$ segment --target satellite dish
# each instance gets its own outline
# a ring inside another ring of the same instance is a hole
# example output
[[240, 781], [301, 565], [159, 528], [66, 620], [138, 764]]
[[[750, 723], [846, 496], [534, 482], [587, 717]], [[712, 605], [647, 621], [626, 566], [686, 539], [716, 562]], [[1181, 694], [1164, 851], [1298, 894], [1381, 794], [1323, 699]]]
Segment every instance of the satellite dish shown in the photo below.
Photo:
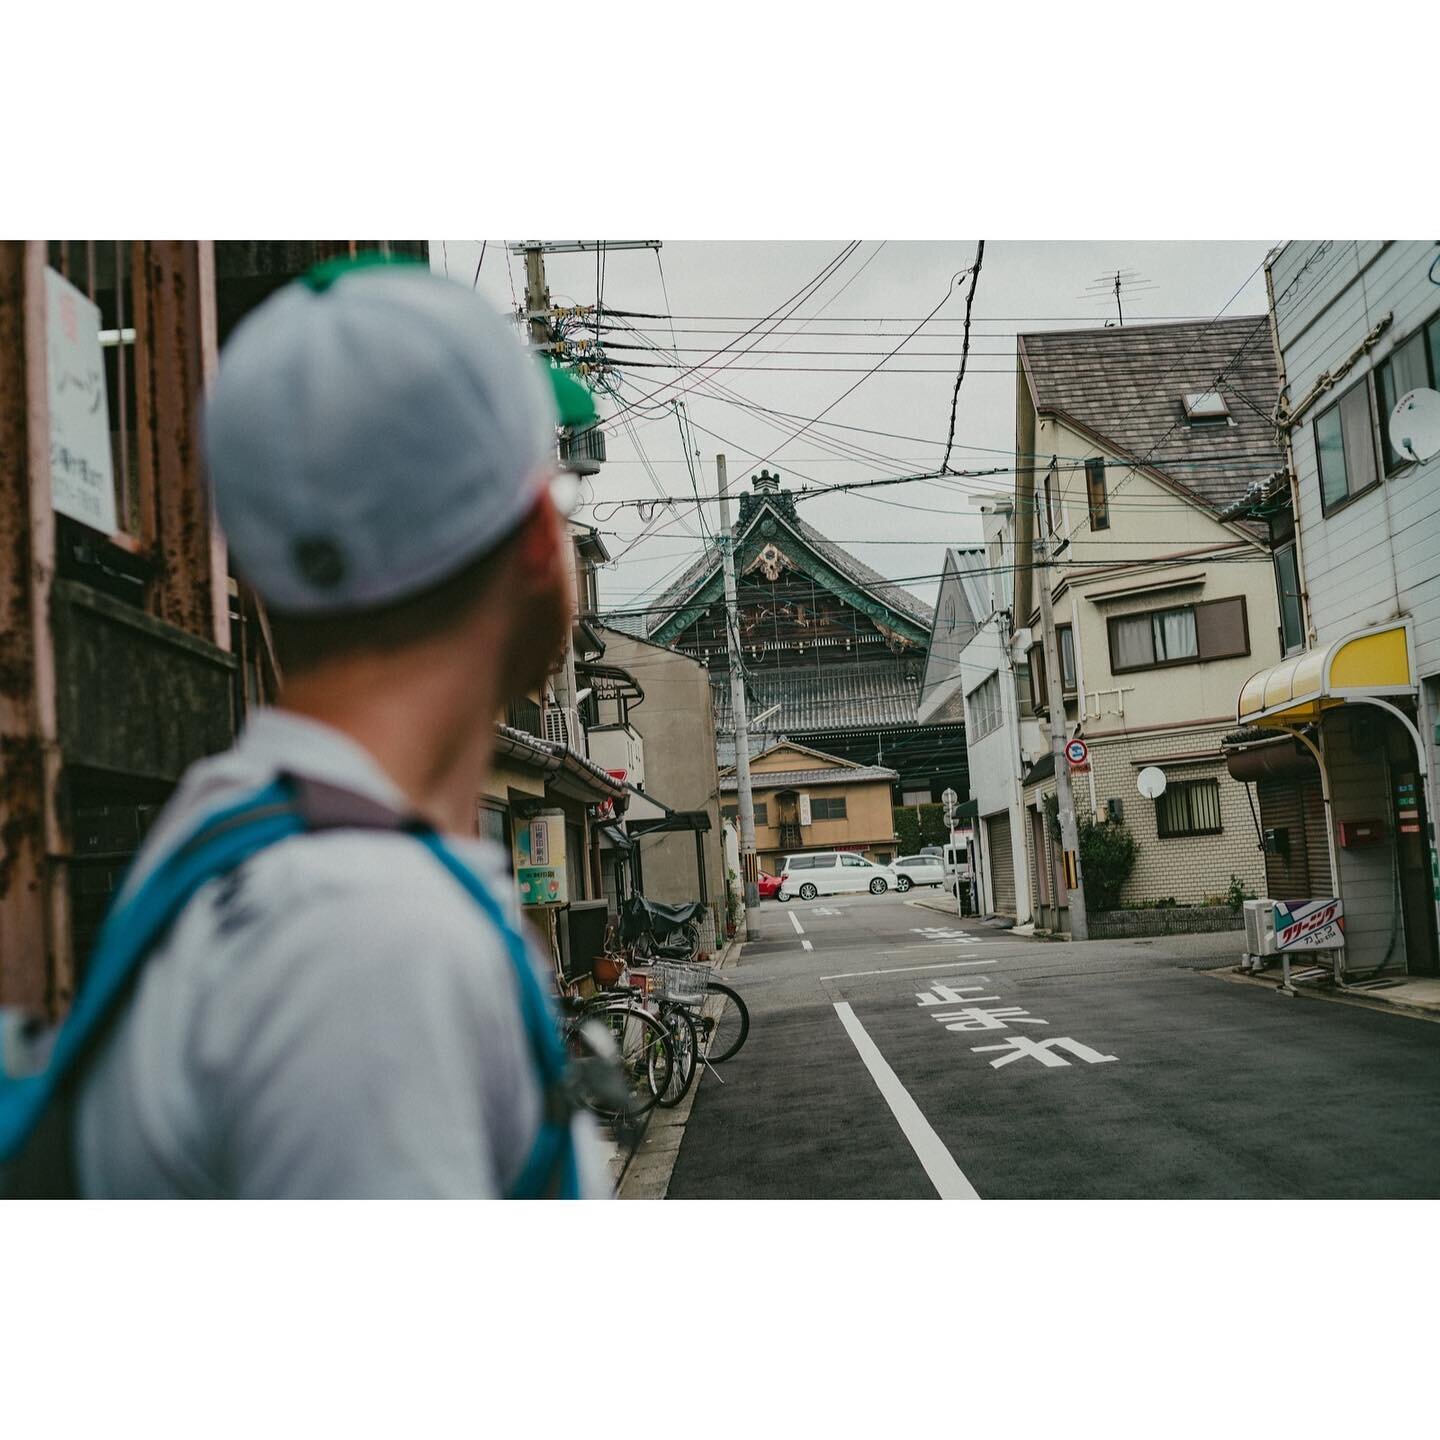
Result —
[[1154, 800], [1163, 794], [1167, 786], [1167, 779], [1165, 774], [1160, 768], [1148, 767], [1140, 771], [1137, 777], [1137, 788], [1143, 797]]
[[1391, 412], [1387, 426], [1390, 443], [1396, 452], [1407, 460], [1426, 462], [1440, 452], [1440, 392], [1425, 388], [1417, 388], [1402, 396]]

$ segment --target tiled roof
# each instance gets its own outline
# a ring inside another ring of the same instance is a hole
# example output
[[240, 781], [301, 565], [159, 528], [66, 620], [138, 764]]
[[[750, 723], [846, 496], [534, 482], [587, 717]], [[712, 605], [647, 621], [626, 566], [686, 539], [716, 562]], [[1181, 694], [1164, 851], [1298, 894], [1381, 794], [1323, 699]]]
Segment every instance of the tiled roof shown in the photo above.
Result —
[[[1221, 511], [1243, 495], [1249, 482], [1283, 465], [1272, 422], [1280, 382], [1266, 315], [1251, 315], [1207, 321], [1019, 335], [1019, 357], [1032, 385], [1037, 411], [1057, 413], [1079, 422], [1127, 457], [1142, 460], [1182, 486], [1215, 511]], [[1235, 424], [1194, 424], [1184, 418], [1181, 395], [1212, 390], [1218, 386]]]
[[[851, 766], [846, 768], [752, 772], [752, 790], [767, 790], [800, 786], [811, 787], [833, 784], [844, 784], [871, 781], [892, 783], [899, 778], [897, 771], [883, 766]], [[721, 778], [721, 790], [728, 793], [738, 790], [738, 780], [732, 775]]]
[[[898, 585], [891, 582], [798, 517], [787, 515], [782, 507], [757, 503], [749, 521], [737, 532], [737, 545], [765, 513], [771, 515], [781, 524], [789, 527], [824, 560], [858, 586], [867, 590], [916, 625], [928, 630], [933, 620], [933, 608]], [[717, 549], [708, 548], [654, 603], [648, 623], [649, 630], [654, 631], [669, 620], [686, 599], [719, 569], [720, 559]]]
[[[748, 682], [751, 713], [761, 713], [776, 704], [780, 709], [765, 721], [766, 732], [776, 734], [894, 724], [914, 724], [921, 680], [915, 662], [893, 659], [828, 666], [819, 670], [792, 669], [752, 672]], [[733, 728], [728, 677], [713, 676], [712, 683], [717, 729]]]

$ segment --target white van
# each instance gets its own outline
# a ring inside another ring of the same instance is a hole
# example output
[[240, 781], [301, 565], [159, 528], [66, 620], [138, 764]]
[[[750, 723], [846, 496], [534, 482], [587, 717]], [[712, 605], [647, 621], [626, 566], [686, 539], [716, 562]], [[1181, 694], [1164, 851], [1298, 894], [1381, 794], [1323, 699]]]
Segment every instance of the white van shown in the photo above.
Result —
[[795, 897], [806, 900], [822, 895], [868, 891], [878, 895], [895, 886], [898, 880], [892, 867], [878, 865], [858, 855], [842, 852], [818, 852], [787, 857], [781, 875], [779, 896], [783, 901]]

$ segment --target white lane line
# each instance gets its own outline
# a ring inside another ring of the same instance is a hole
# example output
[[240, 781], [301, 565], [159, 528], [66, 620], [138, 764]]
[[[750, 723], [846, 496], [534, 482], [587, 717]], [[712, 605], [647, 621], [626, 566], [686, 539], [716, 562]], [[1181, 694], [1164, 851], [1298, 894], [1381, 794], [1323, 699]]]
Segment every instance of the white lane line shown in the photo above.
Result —
[[812, 943], [807, 939], [802, 939], [802, 949], [806, 951], [812, 951], [813, 949]]
[[943, 969], [949, 970], [964, 966], [987, 965], [997, 964], [996, 960], [969, 960], [967, 961], [952, 961], [941, 964], [890, 968], [823, 976], [818, 978], [822, 980], [845, 978], [854, 978], [895, 973], [903, 973]]
[[790, 920], [797, 935], [802, 935], [805, 933], [799, 921], [797, 913], [793, 910], [788, 912]]
[[981, 1197], [966, 1177], [846, 1002], [836, 1002], [834, 1008], [887, 1104], [941, 1199], [977, 1200]]

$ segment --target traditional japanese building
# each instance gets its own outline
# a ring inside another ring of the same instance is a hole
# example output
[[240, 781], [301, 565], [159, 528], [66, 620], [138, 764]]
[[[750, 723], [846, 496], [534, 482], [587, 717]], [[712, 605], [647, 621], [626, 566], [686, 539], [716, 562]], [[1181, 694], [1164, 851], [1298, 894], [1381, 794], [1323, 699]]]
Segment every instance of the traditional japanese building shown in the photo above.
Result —
[[[921, 725], [916, 715], [933, 615], [931, 607], [861, 562], [798, 516], [795, 493], [781, 489], [779, 477], [762, 471], [741, 499], [735, 533], [739, 641], [743, 650], [750, 713], [761, 723], [751, 725], [751, 750], [758, 753], [782, 737], [862, 765], [887, 767], [896, 772], [895, 803], [930, 802], [951, 786], [963, 797], [969, 793], [964, 731], [959, 704]], [[713, 547], [658, 599], [645, 624], [647, 638], [698, 658], [709, 667], [720, 765], [734, 763], [734, 727], [731, 715], [721, 560]]]

